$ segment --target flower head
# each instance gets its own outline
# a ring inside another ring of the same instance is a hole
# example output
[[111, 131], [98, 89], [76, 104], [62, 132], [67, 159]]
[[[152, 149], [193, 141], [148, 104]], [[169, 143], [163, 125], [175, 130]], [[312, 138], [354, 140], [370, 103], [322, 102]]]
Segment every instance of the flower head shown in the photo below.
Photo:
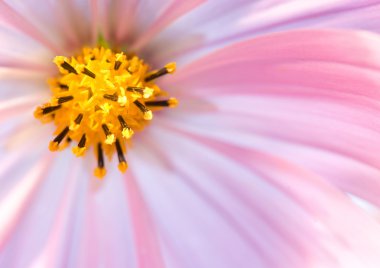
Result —
[[78, 145], [72, 148], [74, 155], [82, 156], [89, 147], [94, 146], [96, 150], [98, 166], [95, 170], [95, 176], [103, 178], [105, 172], [103, 150], [111, 157], [116, 151], [119, 162], [119, 171], [126, 172], [127, 164], [124, 155], [124, 139], [130, 139], [135, 130], [141, 130], [148, 121], [152, 120], [153, 114], [151, 108], [164, 107], [174, 107], [177, 103], [176, 98], [162, 99], [166, 94], [154, 83], [154, 80], [164, 75], [175, 71], [175, 63], [170, 63], [160, 69], [149, 73], [147, 64], [136, 56], [129, 57], [122, 52], [116, 53], [109, 49], [101, 46], [93, 49], [84, 48], [81, 54], [70, 59], [62, 56], [55, 57], [54, 61], [60, 71], [60, 75], [50, 81], [53, 96], [49, 103], [37, 108], [34, 115], [44, 122], [53, 120], [57, 127], [56, 136], [50, 143], [49, 147], [51, 151], [62, 149], [72, 141], [76, 141]]
[[[379, 1], [327, 0], [315, 2], [297, 0], [233, 1], [172, 0], [148, 1], [35, 1], [0, 1], [0, 67], [0, 160], [0, 267], [120, 267], [158, 268], [169, 267], [265, 267], [377, 268], [379, 264], [380, 232], [377, 209], [380, 205], [378, 104], [380, 81], [380, 37], [368, 30], [380, 29]], [[95, 180], [92, 169], [97, 166], [95, 176], [104, 176], [106, 159], [103, 154], [113, 156], [105, 180]], [[50, 150], [63, 149], [70, 141], [75, 156], [69, 152], [52, 153], [47, 148], [50, 141]], [[310, 29], [328, 27], [367, 30]], [[177, 105], [177, 98], [180, 105], [174, 109], [162, 109]], [[32, 115], [49, 124], [40, 124]], [[96, 160], [87, 154], [93, 149]]]

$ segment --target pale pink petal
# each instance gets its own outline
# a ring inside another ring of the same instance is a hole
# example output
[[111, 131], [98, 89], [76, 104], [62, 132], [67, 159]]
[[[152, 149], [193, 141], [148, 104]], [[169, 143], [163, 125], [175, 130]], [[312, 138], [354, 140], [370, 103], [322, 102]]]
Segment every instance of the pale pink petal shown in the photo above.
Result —
[[162, 13], [154, 22], [154, 24], [147, 29], [147, 31], [140, 35], [136, 41], [132, 44], [131, 49], [139, 51], [142, 47], [146, 45], [153, 37], [161, 31], [168, 25], [172, 23], [180, 17], [194, 9], [206, 1], [202, 0], [187, 0], [189, 1], [174, 0]]
[[121, 176], [119, 171], [111, 166], [107, 167], [108, 179], [104, 180], [99, 180], [92, 175], [93, 167], [85, 164], [86, 159], [78, 159], [81, 166], [80, 179], [85, 180], [86, 184], [85, 188], [86, 192], [82, 192], [84, 199], [84, 209], [78, 232], [78, 247], [76, 251], [69, 251], [77, 257], [71, 261], [79, 267], [97, 267], [100, 263], [106, 267], [136, 267], [136, 254], [137, 250], [134, 241], [134, 231], [132, 221], [129, 210], [128, 197], [124, 184], [126, 178]]
[[132, 222], [134, 234], [134, 238], [137, 257], [137, 267], [142, 268], [146, 268], [153, 267], [162, 268], [166, 267], [161, 254], [161, 247], [159, 243], [155, 225], [151, 218], [150, 210], [146, 204], [142, 193], [133, 175], [128, 178], [126, 178], [126, 188], [131, 215], [130, 217]]
[[72, 51], [78, 47], [90, 41], [92, 34], [90, 30], [89, 31], [91, 18], [89, 4], [85, 1], [72, 0], [66, 1], [45, 1], [28, 0], [24, 1], [1, 1], [0, 8], [0, 13], [3, 21], [1, 22], [13, 27], [38, 41], [50, 49], [56, 54], [61, 54], [68, 51]]
[[[44, 246], [40, 249], [39, 253], [35, 257], [30, 263], [30, 267], [48, 267], [69, 266], [72, 253], [72, 251], [78, 249], [78, 246], [71, 242], [77, 240], [75, 230], [79, 224], [78, 220], [84, 217], [76, 213], [83, 204], [84, 195], [85, 191], [83, 190], [86, 185], [85, 181], [78, 176], [78, 167], [79, 163], [77, 162], [72, 168], [70, 172], [66, 178], [64, 178], [65, 182], [64, 190], [60, 198], [50, 232]], [[80, 213], [84, 213], [83, 208], [81, 208]]]
[[[99, 4], [97, 0], [90, 0], [89, 3], [90, 3], [91, 17], [92, 21], [90, 30], [92, 37], [92, 42], [96, 42], [97, 36], [101, 29], [104, 29], [106, 32], [103, 33], [103, 37], [107, 38], [108, 40], [109, 36], [107, 31], [108, 29], [107, 25], [106, 24], [103, 28], [102, 26], [104, 22], [105, 21], [101, 21], [99, 17], [101, 16], [100, 11], [104, 9], [100, 9]], [[107, 4], [105, 10], [107, 10]]]
[[0, 10], [1, 18], [0, 23], [8, 25], [13, 27], [31, 37], [45, 46], [55, 52], [59, 51], [59, 47], [55, 44], [38, 29], [27, 19], [9, 4], [1, 0], [0, 5]]
[[113, 7], [113, 22], [111, 22], [111, 26], [113, 30], [113, 34], [114, 36], [115, 42], [119, 44], [122, 43], [122, 40], [128, 40], [133, 29], [135, 18], [137, 8], [140, 1], [138, 0], [131, 0], [129, 1], [119, 1], [113, 2], [114, 6]]
[[[67, 161], [64, 157], [54, 161], [47, 148], [47, 143], [52, 137], [52, 129], [37, 124], [33, 115], [33, 111], [46, 95], [46, 86], [40, 86], [41, 79], [35, 75], [24, 76], [24, 81], [21, 75], [19, 81], [14, 80], [15, 71], [10, 71], [8, 77], [2, 77], [3, 86], [0, 91], [3, 99], [1, 106], [1, 119], [2, 127], [0, 133], [1, 140], [0, 145], [0, 158], [3, 163], [0, 176], [1, 189], [0, 194], [0, 211], [2, 222], [0, 229], [0, 258], [3, 265], [9, 267], [22, 267], [29, 266], [34, 258], [38, 255], [47, 237], [47, 231], [49, 230], [50, 220], [54, 218], [56, 210], [55, 195], [61, 188], [60, 182], [64, 182], [66, 174], [57, 171], [67, 167]], [[24, 254], [15, 257], [15, 252], [23, 252]]]
[[[324, 98], [294, 98], [262, 96], [233, 96], [217, 97], [211, 101], [220, 111], [203, 119], [210, 122], [214, 130], [219, 129], [229, 133], [224, 136], [233, 135], [234, 129], [243, 129], [248, 132], [255, 133], [255, 138], [236, 139], [235, 142], [280, 155], [285, 158], [315, 171], [335, 184], [344, 191], [357, 195], [379, 206], [380, 202], [380, 182], [378, 178], [379, 172], [376, 152], [379, 148], [378, 139], [380, 128], [377, 116], [378, 110], [369, 108], [374, 103], [361, 101], [362, 105], [358, 103], [357, 98], [334, 99]], [[196, 123], [192, 123], [195, 129], [201, 127]], [[286, 129], [278, 128], [279, 125], [286, 125]], [[247, 120], [252, 121], [247, 128]], [[349, 143], [352, 149], [346, 149]]]
[[170, 4], [172, 0], [144, 1], [133, 0], [129, 1], [91, 0], [92, 26], [92, 32], [98, 34], [99, 31], [110, 41], [115, 44], [123, 47], [130, 43], [142, 33], [146, 31], [148, 27], [152, 26], [155, 20], [159, 17], [161, 13], [165, 11]]
[[[274, 110], [279, 114], [274, 114], [256, 104], [260, 101], [251, 102], [250, 107], [254, 107], [263, 112], [268, 112], [266, 116], [253, 112], [249, 114], [220, 111], [210, 115], [203, 114], [202, 116], [195, 115], [196, 119], [182, 118], [176, 120], [185, 122], [174, 124], [179, 128], [225, 142], [248, 148], [252, 148], [280, 156], [309, 169], [322, 176], [344, 192], [358, 196], [378, 206], [380, 202], [379, 196], [380, 192], [379, 172], [378, 165], [362, 159], [364, 155], [369, 157], [374, 147], [378, 148], [377, 141], [372, 142], [372, 136], [379, 136], [364, 127], [359, 127], [355, 124], [344, 124], [333, 118], [333, 114], [329, 114], [332, 118], [320, 116], [316, 117], [307, 113], [306, 109], [298, 111], [298, 114], [305, 114], [309, 120], [299, 121], [299, 116], [277, 106]], [[313, 104], [304, 100], [304, 104], [310, 104], [308, 109], [313, 111]], [[271, 104], [278, 105], [279, 101], [271, 101]], [[296, 101], [291, 101], [292, 106], [298, 105]], [[346, 149], [348, 144], [354, 148], [351, 150]], [[344, 109], [335, 111], [342, 114]], [[355, 133], [361, 133], [361, 137], [357, 137]], [[285, 116], [293, 120], [284, 120]], [[341, 137], [336, 133], [345, 133]], [[229, 106], [237, 104], [229, 102]], [[305, 135], [307, 141], [301, 139]], [[223, 106], [219, 106], [222, 111]]]
[[[242, 0], [235, 1], [221, 0], [219, 1], [208, 1], [200, 6], [192, 12], [186, 14], [180, 18], [174, 23], [170, 25], [148, 44], [144, 52], [151, 56], [151, 61], [157, 63], [173, 60], [177, 61], [188, 54], [192, 53], [204, 44], [206, 49], [210, 41], [221, 36], [226, 37], [241, 30], [236, 24], [241, 20], [248, 11], [256, 8], [258, 1]], [[154, 53], [154, 51], [160, 51], [160, 53]], [[223, 31], [219, 30], [223, 27]]]
[[[89, 189], [88, 180], [81, 172], [78, 177], [69, 172], [62, 172], [62, 170], [70, 170], [74, 165], [74, 161], [81, 165], [77, 158], [68, 151], [53, 155], [53, 154], [40, 149], [38, 153], [31, 153], [24, 157], [22, 169], [19, 162], [8, 168], [2, 179], [13, 178], [6, 183], [1, 182], [4, 190], [0, 195], [1, 202], [0, 213], [3, 213], [2, 219], [6, 219], [0, 227], [2, 233], [0, 244], [5, 247], [0, 250], [0, 259], [5, 267], [32, 267], [59, 266], [65, 264], [71, 267], [84, 267], [79, 265], [91, 260], [98, 264], [104, 255], [93, 256], [95, 245], [91, 245], [90, 252], [87, 247], [84, 262], [81, 253], [81, 249], [86, 240], [85, 234], [94, 223], [85, 221], [85, 215], [90, 207], [85, 201]], [[102, 251], [106, 254], [115, 254], [121, 258], [129, 257], [120, 246], [115, 243], [106, 244], [107, 239], [102, 239], [103, 244], [97, 244], [106, 248]], [[107, 263], [112, 267], [125, 266], [120, 264], [117, 257], [112, 256]], [[110, 216], [103, 219], [109, 222], [104, 227], [108, 227], [115, 231], [114, 225], [110, 223]], [[120, 218], [121, 214], [114, 221], [124, 225], [129, 221], [124, 221]], [[108, 239], [114, 239], [110, 232], [102, 232], [108, 235]], [[106, 203], [109, 211], [112, 201], [108, 200]], [[120, 231], [114, 233], [118, 238], [122, 237]], [[101, 219], [96, 219], [97, 225], [101, 223]], [[121, 202], [125, 207], [127, 202]], [[42, 150], [45, 157], [41, 157]], [[37, 170], [42, 171], [37, 175]], [[90, 234], [92, 236], [99, 231]], [[74, 168], [73, 172], [77, 173]], [[124, 239], [120, 241], [128, 241]]]
[[[256, 252], [251, 241], [251, 237], [247, 236], [247, 229], [242, 227], [241, 221], [251, 214], [242, 214], [243, 218], [234, 220], [231, 214], [226, 216], [210, 201], [211, 197], [201, 193], [196, 189], [190, 187], [184, 182], [185, 178], [175, 166], [176, 162], [168, 162], [166, 156], [162, 152], [158, 155], [154, 148], [143, 146], [138, 146], [130, 157], [130, 162], [135, 168], [138, 181], [154, 216], [155, 222], [154, 226], [158, 229], [163, 253], [168, 267], [230, 267], [235, 264], [242, 268], [252, 264], [264, 264], [259, 257], [260, 252]], [[188, 158], [181, 158], [189, 169], [194, 167], [188, 162]], [[191, 178], [197, 178], [199, 172], [196, 168]], [[146, 162], [150, 163], [150, 169], [144, 168]], [[209, 182], [209, 178], [205, 177], [205, 183]], [[222, 252], [228, 252], [228, 254], [219, 254]], [[142, 142], [148, 141], [144, 139]]]
[[[303, 83], [298, 85], [299, 91], [308, 90], [312, 92], [316, 90], [322, 90], [329, 86], [329, 90], [351, 93], [360, 90], [356, 87], [360, 86], [364, 96], [376, 96], [378, 91], [374, 89], [377, 81], [376, 71], [380, 69], [378, 45], [379, 39], [377, 35], [364, 32], [358, 32], [326, 30], [305, 30], [269, 35], [238, 43], [217, 51], [179, 69], [178, 73], [170, 79], [171, 83], [176, 83], [180, 88], [193, 87], [197, 91], [191, 91], [192, 94], [199, 94], [205, 91], [204, 86], [208, 85], [207, 93], [215, 90], [222, 92], [237, 92], [242, 93], [249, 90], [254, 93], [255, 88], [265, 86], [275, 79], [277, 83], [272, 83], [274, 87], [280, 82], [284, 83], [283, 88], [294, 81]], [[339, 83], [334, 83], [330, 81], [336, 76], [335, 80], [342, 81], [345, 76], [359, 72], [344, 87]], [[226, 86], [239, 82], [239, 86], [234, 88]], [[339, 75], [330, 72], [335, 69], [340, 70]], [[290, 92], [287, 87], [284, 92], [293, 94], [298, 91]], [[300, 79], [301, 70], [304, 78], [307, 74], [307, 79]], [[330, 79], [319, 79], [321, 74]], [[260, 92], [269, 92], [266, 87]], [[277, 85], [277, 92], [282, 90]], [[367, 83], [365, 87], [359, 83]], [[198, 79], [193, 79], [195, 75]], [[288, 74], [292, 71], [293, 75]]]
[[41, 133], [50, 135], [53, 133], [45, 132], [47, 127], [42, 125], [34, 118], [33, 114], [36, 107], [46, 102], [50, 95], [46, 79], [48, 73], [46, 70], [41, 72], [32, 67], [30, 70], [23, 70], [18, 67], [16, 69], [12, 68], [0, 68], [0, 121], [2, 125], [0, 132], [0, 145], [8, 148], [21, 149], [17, 143], [24, 146], [23, 140], [32, 144], [30, 139], [39, 130], [41, 130], [38, 135], [42, 138]]
[[[254, 151], [220, 143], [164, 126], [152, 129], [142, 141], [145, 144], [136, 148], [139, 160], [135, 159], [136, 150], [130, 160], [137, 169], [139, 180], [155, 216], [167, 263], [172, 266], [191, 267], [253, 267], [340, 267], [348, 261], [352, 264], [375, 268], [378, 261], [376, 250], [379, 242], [378, 238], [369, 239], [369, 235], [380, 236], [380, 230], [377, 223], [352, 203], [350, 199], [322, 179], [282, 159]], [[151, 163], [151, 169], [142, 169], [147, 160]], [[176, 144], [170, 150], [161, 144]], [[151, 142], [153, 136], [158, 143]], [[347, 220], [351, 223], [342, 227]], [[173, 134], [173, 130], [182, 135]]]
[[[23, 218], [23, 214], [27, 212], [29, 204], [31, 206], [31, 201], [36, 198], [37, 192], [45, 177], [45, 173], [48, 169], [49, 162], [47, 157], [28, 163], [29, 168], [25, 168], [24, 172], [20, 173], [15, 166], [13, 166], [12, 173], [13, 187], [9, 187], [5, 194], [0, 197], [1, 199], [0, 213], [2, 220], [2, 224], [0, 230], [0, 244], [1, 252], [9, 252], [9, 241], [12, 237], [14, 232], [18, 231]], [[14, 262], [17, 260], [12, 258]]]
[[[232, 46], [203, 59], [183, 69], [173, 80], [179, 79], [176, 84], [180, 94], [202, 100], [207, 106], [203, 114], [196, 111], [190, 117], [191, 106], [184, 104], [183, 113], [179, 107], [177, 116], [169, 114], [181, 128], [204, 134], [217, 139], [266, 151], [284, 157], [319, 173], [342, 189], [374, 203], [379, 204], [380, 183], [378, 179], [378, 170], [380, 166], [377, 153], [380, 149], [379, 136], [380, 126], [378, 120], [380, 105], [376, 100], [379, 96], [379, 61], [372, 60], [380, 57], [378, 49], [379, 40], [377, 36], [361, 33], [310, 31], [310, 36], [305, 32], [282, 34], [259, 38]], [[329, 159], [334, 159], [340, 168], [334, 169], [333, 161], [330, 169], [323, 168], [326, 164], [322, 155], [333, 154]], [[357, 171], [345, 167], [344, 163], [354, 163]], [[360, 169], [363, 173], [369, 176], [360, 176]], [[335, 51], [332, 47], [339, 47], [339, 51]]]
[[[129, 36], [131, 30], [138, 25], [136, 16], [136, 12], [139, 5], [141, 5], [141, 1], [135, 0], [125, 1], [103, 0], [91, 0], [92, 26], [93, 39], [95, 41], [99, 34], [101, 33], [105, 39], [115, 45], [125, 46], [125, 41]], [[155, 1], [156, 4], [160, 4], [161, 1]]]
[[53, 56], [51, 51], [43, 46], [36, 42], [28, 36], [8, 27], [0, 26], [0, 37], [2, 41], [0, 44], [0, 67], [2, 68], [23, 69], [30, 72], [38, 72], [48, 73], [53, 65], [51, 62]]
[[[163, 52], [155, 55], [154, 61], [164, 62], [174, 58], [178, 61], [189, 61], [218, 47], [227, 45], [237, 41], [268, 33], [300, 28], [308, 28], [325, 27], [362, 29], [376, 31], [380, 28], [379, 17], [380, 3], [376, 0], [357, 1], [353, 0], [327, 0], [317, 1], [289, 0], [283, 1], [269, 0], [267, 1], [243, 1], [239, 4], [231, 3], [225, 3], [221, 1], [209, 1], [195, 12], [184, 17], [171, 27], [166, 30], [154, 44], [150, 44], [154, 49], [158, 49]], [[185, 41], [181, 36], [186, 31]]]
[[[262, 7], [258, 9], [260, 12], [251, 12], [250, 14], [256, 16], [247, 16], [238, 23], [243, 28], [247, 29], [236, 36], [241, 36], [255, 32], [257, 33], [270, 32], [287, 29], [286, 30], [303, 27], [325, 27], [350, 28], [362, 29], [374, 31], [379, 31], [378, 12], [380, 8], [380, 3], [376, 0], [366, 0], [362, 1], [348, 0], [324, 0], [316, 2], [307, 2], [300, 0], [295, 0], [279, 1], [276, 0], [272, 1], [267, 1], [258, 5]], [[247, 28], [252, 25], [251, 29]]]
[[188, 13], [204, 2], [204, 0], [181, 1], [173, 0], [145, 1], [130, 1], [90, 0], [90, 6], [92, 21], [91, 32], [95, 41], [99, 33], [100, 33], [113, 44], [124, 47], [130, 43], [129, 49], [136, 51], [146, 46], [148, 42], [165, 28], [184, 15]]

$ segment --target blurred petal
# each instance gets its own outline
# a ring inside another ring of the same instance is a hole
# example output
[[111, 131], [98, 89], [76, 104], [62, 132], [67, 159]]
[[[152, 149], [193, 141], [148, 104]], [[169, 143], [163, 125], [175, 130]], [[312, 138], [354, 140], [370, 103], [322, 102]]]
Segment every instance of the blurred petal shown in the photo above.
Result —
[[[378, 224], [352, 203], [350, 199], [319, 177], [280, 158], [218, 142], [177, 129], [156, 127], [143, 141], [145, 148], [149, 144], [149, 152], [141, 146], [137, 147], [139, 160], [136, 159], [136, 151], [132, 156], [133, 167], [138, 167], [138, 177], [157, 222], [167, 262], [172, 266], [191, 267], [252, 267], [252, 265], [263, 267], [341, 267], [344, 263], [345, 267], [375, 267], [379, 260], [376, 253], [379, 241], [380, 231]], [[142, 165], [149, 159], [152, 168], [143, 170]], [[171, 150], [159, 144], [177, 144]], [[152, 148], [152, 137], [161, 142]], [[221, 256], [215, 252], [230, 252]], [[350, 225], [343, 224], [348, 220]]]
[[[280, 31], [302, 28], [315, 28], [326, 27], [364, 29], [378, 32], [380, 28], [380, 3], [376, 0], [357, 1], [353, 0], [325, 0], [312, 2], [300, 0], [286, 0], [246, 1], [242, 0], [238, 3], [227, 1], [209, 1], [194, 12], [184, 17], [162, 34], [151, 46], [163, 52], [156, 55], [155, 61], [162, 62], [175, 58], [178, 62], [187, 62], [216, 48], [259, 35]], [[176, 38], [186, 32], [186, 39]], [[167, 45], [168, 40], [174, 40], [169, 48]]]
[[67, 184], [65, 186], [56, 210], [56, 215], [52, 222], [52, 226], [47, 238], [44, 246], [40, 250], [39, 254], [36, 256], [31, 265], [33, 267], [58, 267], [59, 265], [70, 266], [74, 252], [78, 249], [79, 237], [77, 230], [79, 229], [80, 221], [83, 217], [80, 213], [84, 213], [84, 208], [83, 204], [84, 194], [83, 186], [86, 186], [86, 181], [82, 179], [82, 181], [78, 175], [78, 163], [76, 163], [69, 174], [64, 179]]
[[[219, 51], [183, 69], [173, 80], [179, 79], [176, 83], [179, 93], [185, 96], [197, 96], [207, 103], [209, 108], [203, 113], [190, 113], [193, 108], [185, 103], [182, 113], [167, 114], [177, 121], [176, 126], [238, 145], [261, 150], [285, 157], [324, 176], [344, 191], [350, 192], [378, 205], [379, 203], [380, 183], [378, 179], [380, 164], [376, 153], [380, 150], [379, 136], [380, 126], [377, 121], [380, 105], [376, 100], [379, 96], [379, 48], [380, 40], [377, 36], [364, 33], [355, 33], [332, 31], [301, 31], [290, 33], [273, 35], [241, 43]], [[344, 163], [354, 164], [358, 171], [346, 167]], [[328, 155], [330, 161], [337, 160], [337, 165], [325, 163]], [[369, 176], [359, 176], [360, 170]]]
[[18, 10], [14, 9], [11, 5], [1, 0], [0, 5], [0, 23], [16, 28], [19, 31], [31, 37], [45, 46], [52, 51], [56, 52], [60, 49], [52, 42], [37, 28], [22, 14], [20, 14]]
[[128, 209], [128, 203], [126, 191], [124, 187], [124, 178], [119, 174], [117, 170], [108, 169], [108, 178], [104, 181], [93, 178], [89, 165], [84, 165], [85, 159], [78, 160], [82, 168], [78, 179], [84, 179], [86, 183], [86, 192], [82, 193], [84, 197], [84, 207], [82, 225], [80, 226], [78, 242], [77, 258], [72, 259], [73, 266], [82, 267], [97, 267], [101, 266], [108, 267], [136, 267], [135, 255], [137, 250], [133, 240], [133, 230], [131, 226], [131, 220]]
[[154, 267], [161, 268], [167, 267], [164, 264], [159, 243], [157, 235], [155, 232], [155, 226], [152, 221], [150, 213], [140, 190], [133, 176], [126, 179], [126, 187], [130, 209], [132, 222], [134, 230], [134, 234], [137, 259], [137, 267], [142, 268]]
[[140, 35], [136, 41], [132, 45], [131, 49], [136, 50], [140, 50], [142, 46], [146, 45], [156, 34], [163, 30], [166, 26], [171, 24], [174, 21], [185, 14], [186, 14], [201, 4], [205, 2], [205, 0], [189, 0], [185, 2], [183, 1], [174, 0], [162, 13], [154, 22], [154, 24], [147, 29], [147, 31]]
[[193, 10], [201, 4], [205, 2], [204, 0], [194, 0], [186, 1], [170, 0], [148, 1], [111, 1], [103, 0], [102, 4], [108, 7], [102, 13], [103, 18], [110, 27], [106, 33], [110, 36], [109, 30], [113, 31], [114, 36], [118, 44], [123, 45], [127, 42], [131, 42], [131, 49], [136, 51], [141, 49], [143, 47], [154, 37], [168, 26], [181, 17]]
[[[44, 180], [46, 175], [45, 173], [48, 169], [49, 161], [45, 158], [40, 158], [38, 156], [36, 161], [27, 163], [31, 168], [24, 170], [24, 172], [20, 174], [14, 166], [12, 169], [13, 187], [8, 189], [1, 197], [1, 201], [0, 214], [2, 219], [2, 223], [0, 231], [0, 244], [1, 252], [5, 253], [10, 250], [9, 241], [17, 230], [17, 232], [19, 231], [19, 227], [22, 221], [23, 215], [28, 211], [28, 207], [36, 197], [39, 187]], [[16, 261], [17, 260], [11, 257], [12, 261]], [[17, 174], [19, 178], [17, 181]]]
[[91, 18], [89, 4], [85, 1], [78, 0], [60, 1], [47, 1], [28, 0], [24, 1], [1, 1], [0, 8], [0, 16], [4, 23], [13, 27], [34, 39], [44, 45], [56, 54], [64, 54], [67, 50], [71, 51], [77, 47], [89, 42], [92, 34], [87, 28], [90, 28]]
[[2, 41], [0, 44], [0, 66], [3, 72], [4, 68], [6, 68], [25, 70], [31, 72], [40, 72], [45, 74], [49, 72], [52, 66], [51, 62], [52, 54], [49, 50], [39, 44], [29, 37], [8, 27], [0, 26], [0, 37]]
[[[0, 69], [0, 122], [2, 126], [0, 130], [0, 151], [5, 149], [10, 153], [23, 151], [27, 148], [35, 149], [43, 144], [42, 148], [45, 148], [46, 142], [51, 137], [53, 130], [48, 126], [43, 126], [35, 124], [36, 120], [33, 115], [35, 108], [42, 103], [49, 95], [45, 81], [40, 74], [36, 74], [30, 71], [27, 72], [10, 69]], [[36, 138], [35, 142], [32, 138]]]
[[[214, 94], [229, 94], [233, 93], [246, 94], [272, 94], [292, 96], [296, 95], [317, 94], [323, 95], [344, 93], [347, 97], [351, 96], [368, 97], [372, 98], [379, 96], [379, 92], [376, 88], [378, 80], [377, 72], [380, 68], [380, 53], [378, 46], [380, 40], [377, 35], [363, 32], [324, 30], [303, 30], [265, 36], [238, 43], [204, 57], [180, 69], [176, 75], [170, 78], [171, 86], [175, 85], [179, 92], [187, 96], [198, 95], [208, 97]], [[207, 85], [207, 95], [203, 93]], [[170, 80], [164, 78], [164, 83]], [[347, 84], [337, 83], [343, 81]], [[351, 80], [345, 80], [350, 76]], [[189, 86], [193, 90], [188, 90]]]

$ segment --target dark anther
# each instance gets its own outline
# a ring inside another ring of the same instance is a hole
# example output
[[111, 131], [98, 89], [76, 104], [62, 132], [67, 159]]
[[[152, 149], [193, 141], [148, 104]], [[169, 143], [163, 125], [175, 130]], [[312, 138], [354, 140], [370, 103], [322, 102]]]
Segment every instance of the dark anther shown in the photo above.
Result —
[[42, 114], [48, 114], [57, 110], [61, 108], [61, 105], [56, 105], [58, 106], [50, 106], [43, 108], [42, 109]]
[[97, 150], [98, 148], [97, 152], [98, 156], [98, 167], [100, 168], [104, 168], [104, 159], [102, 145], [101, 143], [98, 143]]
[[143, 104], [137, 100], [133, 102], [135, 103], [134, 104], [143, 112], [145, 112], [149, 111], [144, 104]]
[[66, 85], [64, 84], [60, 84], [60, 82], [58, 85], [61, 89], [66, 91], [67, 90], [70, 88]]
[[83, 148], [85, 146], [86, 142], [86, 134], [83, 134], [78, 144], [79, 149], [80, 148]]
[[79, 114], [74, 121], [75, 123], [75, 124], [79, 125], [81, 122], [83, 118], [83, 114]]
[[111, 133], [107, 125], [106, 124], [102, 124], [102, 127], [104, 132], [106, 136], [111, 135]]
[[146, 106], [161, 107], [166, 107], [170, 106], [170, 104], [169, 100], [160, 100], [158, 101], [146, 101], [145, 104]]
[[85, 67], [82, 73], [94, 79], [96, 78], [96, 75], [88, 69], [86, 68]]
[[118, 96], [116, 94], [112, 95], [108, 94], [106, 94], [102, 96], [106, 99], [108, 99], [112, 101], [117, 101], [118, 100]]
[[121, 61], [115, 61], [114, 68], [114, 70], [118, 70], [120, 67], [122, 63]]
[[120, 115], [119, 114], [118, 119], [123, 129], [124, 128], [128, 128], [128, 126], [125, 121], [123, 117]]
[[164, 75], [169, 73], [168, 69], [166, 68], [162, 68], [157, 71], [153, 73], [145, 78], [145, 82], [148, 82]]
[[142, 96], [144, 93], [144, 88], [138, 87], [127, 87], [127, 91], [141, 94]]
[[53, 141], [58, 143], [59, 144], [65, 137], [68, 133], [69, 131], [69, 127], [65, 127], [62, 132], [57, 135]]
[[116, 148], [118, 156], [118, 159], [120, 163], [122, 162], [126, 162], [122, 149], [120, 144], [119, 139], [116, 139]]
[[78, 74], [74, 67], [69, 64], [70, 63], [64, 62], [61, 64], [61, 67], [68, 71], [70, 73]]
[[58, 98], [58, 103], [61, 104], [72, 100], [75, 98], [72, 96], [64, 96], [66, 97], [62, 97]]

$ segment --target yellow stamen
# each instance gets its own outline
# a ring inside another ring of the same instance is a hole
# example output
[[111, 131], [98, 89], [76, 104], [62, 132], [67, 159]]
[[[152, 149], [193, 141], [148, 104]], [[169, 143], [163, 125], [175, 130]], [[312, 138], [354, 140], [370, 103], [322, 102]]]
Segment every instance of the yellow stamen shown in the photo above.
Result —
[[51, 141], [49, 144], [49, 150], [52, 151], [57, 151], [59, 149], [59, 145], [58, 142]]
[[59, 130], [54, 140], [49, 143], [49, 150], [56, 151], [62, 149], [70, 143], [61, 141], [65, 139], [75, 141], [78, 145], [71, 149], [76, 156], [83, 156], [89, 147], [95, 147], [98, 160], [98, 166], [93, 173], [100, 178], [107, 174], [104, 165], [103, 152], [110, 157], [117, 152], [119, 159], [118, 169], [124, 173], [128, 166], [123, 154], [125, 140], [130, 139], [135, 131], [142, 130], [153, 117], [153, 113], [151, 109], [158, 106], [175, 107], [179, 101], [173, 98], [166, 100], [158, 100], [157, 97], [167, 95], [155, 83], [156, 79], [163, 75], [173, 73], [176, 67], [175, 63], [169, 63], [163, 68], [156, 71], [150, 71], [149, 66], [136, 56], [128, 56], [122, 52], [114, 52], [110, 49], [102, 47], [91, 48], [85, 47], [79, 55], [70, 58], [61, 56], [55, 57], [54, 61], [60, 72], [58, 76], [49, 80], [53, 95], [50, 101], [35, 110], [34, 116], [44, 122], [49, 122], [53, 121]]
[[122, 136], [127, 139], [131, 138], [134, 133], [132, 129], [130, 128], [123, 128], [122, 131]]
[[77, 156], [80, 157], [78, 156], [83, 156], [86, 150], [85, 146], [84, 148], [83, 146], [82, 148], [77, 146], [72, 148], [72, 152]]
[[118, 168], [120, 171], [124, 173], [127, 169], [128, 168], [128, 164], [125, 162], [121, 162], [120, 164], [119, 162]]
[[169, 107], [172, 108], [176, 107], [178, 104], [178, 100], [175, 98], [170, 98], [168, 101]]
[[102, 167], [97, 167], [94, 172], [94, 174], [97, 178], [101, 179], [102, 178], [106, 175], [106, 169]]
[[145, 111], [144, 114], [143, 118], [146, 120], [152, 120], [153, 119], [153, 115], [152, 111], [148, 110], [149, 111]]
[[170, 63], [166, 65], [165, 64], [165, 68], [169, 71], [167, 72], [171, 74], [175, 72], [176, 68], [176, 64], [177, 63], [173, 62], [171, 63]]
[[143, 93], [143, 97], [146, 99], [151, 97], [154, 92], [155, 91], [151, 88], [147, 87], [145, 89], [144, 87]]

